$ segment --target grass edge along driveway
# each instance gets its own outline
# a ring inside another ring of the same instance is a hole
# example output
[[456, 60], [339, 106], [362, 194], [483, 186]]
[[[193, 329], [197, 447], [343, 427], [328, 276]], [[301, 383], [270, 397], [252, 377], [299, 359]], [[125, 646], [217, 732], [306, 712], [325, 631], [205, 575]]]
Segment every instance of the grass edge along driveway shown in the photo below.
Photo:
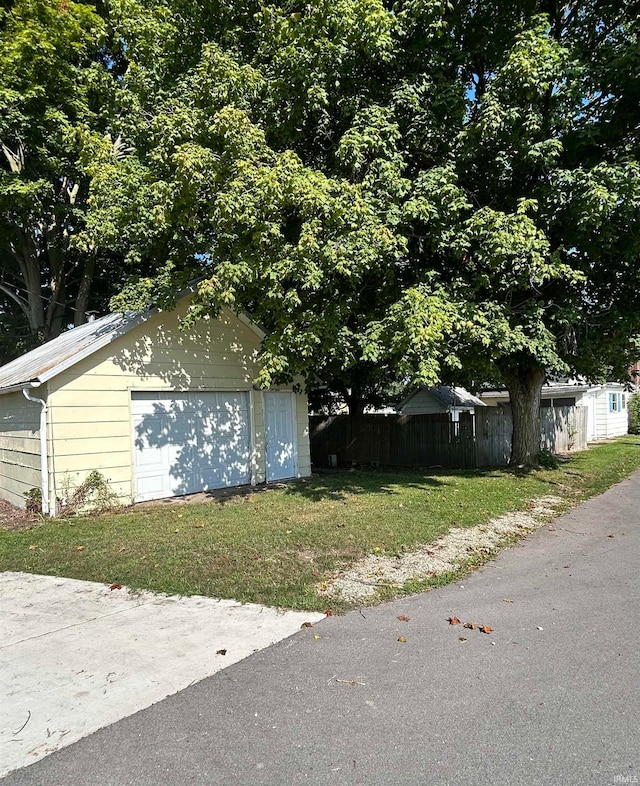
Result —
[[[616, 483], [640, 466], [640, 437], [626, 436], [564, 459], [559, 468], [520, 473], [504, 469], [468, 471], [409, 469], [332, 470], [279, 488], [262, 488], [191, 504], [171, 502], [135, 507], [98, 516], [43, 520], [27, 530], [0, 530], [0, 569], [63, 576], [179, 595], [204, 595], [296, 609], [343, 611], [350, 603], [318, 594], [318, 589], [369, 554], [400, 557], [438, 539], [454, 527], [473, 527], [506, 513], [530, 508], [533, 499], [551, 495], [562, 500], [556, 511], [563, 512]], [[458, 569], [446, 575], [379, 591], [374, 601], [454, 579], [492, 555], [484, 552], [462, 562]]]

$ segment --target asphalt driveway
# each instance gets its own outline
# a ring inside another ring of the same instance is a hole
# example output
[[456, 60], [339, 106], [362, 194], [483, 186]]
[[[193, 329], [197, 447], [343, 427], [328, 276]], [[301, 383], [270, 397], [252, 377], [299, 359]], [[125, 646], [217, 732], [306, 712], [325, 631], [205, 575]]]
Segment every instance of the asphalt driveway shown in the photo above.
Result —
[[[460, 583], [384, 605], [325, 620], [75, 744], [7, 777], [5, 786], [56, 785], [147, 786], [297, 784], [366, 784], [370, 786], [473, 784], [593, 786], [639, 782], [640, 719], [640, 471], [627, 480], [536, 533]], [[462, 626], [465, 622], [491, 627], [490, 634]], [[459, 617], [461, 625], [450, 625], [449, 617]]]

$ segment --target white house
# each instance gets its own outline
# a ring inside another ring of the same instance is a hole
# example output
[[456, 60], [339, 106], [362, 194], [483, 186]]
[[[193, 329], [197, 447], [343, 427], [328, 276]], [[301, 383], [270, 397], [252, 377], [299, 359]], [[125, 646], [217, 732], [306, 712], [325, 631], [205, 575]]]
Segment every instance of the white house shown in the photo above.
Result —
[[[584, 407], [588, 408], [587, 423], [587, 439], [591, 441], [619, 436], [627, 433], [628, 425], [627, 402], [630, 394], [625, 390], [625, 385], [611, 381], [600, 385], [590, 385], [577, 382], [549, 382], [543, 386], [541, 394], [541, 408], [571, 406]], [[479, 392], [478, 396], [486, 405], [493, 406], [509, 404], [509, 393], [505, 390], [487, 390]]]

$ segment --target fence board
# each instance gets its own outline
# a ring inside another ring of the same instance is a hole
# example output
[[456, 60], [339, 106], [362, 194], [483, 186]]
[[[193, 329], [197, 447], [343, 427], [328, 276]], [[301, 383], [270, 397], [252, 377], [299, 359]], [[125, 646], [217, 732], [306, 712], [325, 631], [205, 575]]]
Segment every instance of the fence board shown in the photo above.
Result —
[[[469, 468], [508, 465], [513, 434], [510, 407], [487, 407], [477, 409], [474, 416], [463, 412], [458, 422], [452, 422], [447, 414], [403, 416], [395, 415], [370, 415], [354, 416], [342, 415], [330, 417], [310, 416], [311, 463], [316, 466], [330, 466], [330, 456], [335, 455], [339, 465], [352, 464], [377, 464], [387, 466], [439, 466], [447, 468]], [[587, 409], [579, 407], [562, 407], [541, 410], [541, 446], [555, 453], [585, 449], [587, 445]]]

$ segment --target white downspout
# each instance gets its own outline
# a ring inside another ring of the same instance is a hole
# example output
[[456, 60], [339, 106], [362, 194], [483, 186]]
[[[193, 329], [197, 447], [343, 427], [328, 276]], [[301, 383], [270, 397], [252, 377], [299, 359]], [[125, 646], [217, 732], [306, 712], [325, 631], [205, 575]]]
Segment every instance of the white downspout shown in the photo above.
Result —
[[22, 391], [26, 399], [41, 406], [40, 421], [40, 448], [41, 470], [41, 477], [42, 515], [49, 515], [49, 490], [48, 467], [47, 442], [47, 405], [44, 400], [30, 396], [27, 388], [23, 388]]

